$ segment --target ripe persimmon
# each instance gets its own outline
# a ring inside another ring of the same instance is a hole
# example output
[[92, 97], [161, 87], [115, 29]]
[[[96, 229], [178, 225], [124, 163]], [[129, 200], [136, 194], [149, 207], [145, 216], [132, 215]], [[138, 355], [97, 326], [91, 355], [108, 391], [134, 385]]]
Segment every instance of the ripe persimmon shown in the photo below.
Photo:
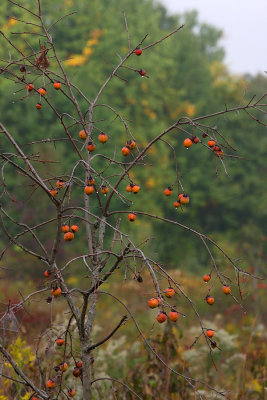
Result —
[[218, 156], [222, 156], [224, 153], [222, 149], [220, 147], [219, 150], [215, 151], [215, 155]]
[[135, 221], [136, 217], [136, 216], [134, 213], [130, 213], [128, 216], [128, 220], [131, 222]]
[[193, 143], [191, 139], [190, 138], [186, 138], [184, 141], [184, 146], [187, 148], [191, 147]]
[[79, 360], [76, 364], [76, 365], [78, 368], [82, 368], [82, 364], [83, 365], [81, 360]]
[[101, 142], [103, 144], [107, 142], [108, 138], [108, 136], [104, 133], [100, 133], [98, 137], [99, 142]]
[[159, 303], [157, 299], [156, 298], [151, 298], [148, 302], [149, 309], [150, 308], [154, 309], [154, 308], [158, 307]]
[[86, 187], [85, 185], [84, 191], [88, 196], [92, 194], [94, 191], [95, 190], [93, 186], [91, 185], [87, 185]]
[[215, 300], [214, 299], [211, 295], [207, 295], [205, 299], [207, 303], [207, 304], [212, 305], [213, 305]]
[[133, 150], [136, 146], [136, 142], [134, 140], [130, 140], [128, 141], [127, 141], [126, 145], [127, 143], [127, 146], [131, 149], [129, 150]]
[[132, 193], [132, 189], [134, 185], [132, 184], [130, 184], [126, 186], [126, 191], [130, 193], [131, 191]]
[[130, 150], [129, 146], [124, 146], [121, 151], [123, 156], [126, 156], [130, 154]]
[[107, 186], [103, 185], [101, 188], [101, 193], [105, 195], [109, 192], [109, 188]]
[[168, 186], [170, 187], [168, 187], [164, 190], [164, 194], [167, 196], [170, 196], [171, 195], [173, 190], [172, 187]]
[[44, 273], [44, 276], [47, 278], [49, 278], [53, 272], [54, 271], [48, 270], [47, 269]]
[[74, 238], [74, 234], [71, 232], [67, 232], [66, 234], [65, 232], [64, 239], [66, 241], [72, 241]]
[[138, 185], [134, 185], [132, 188], [132, 192], [135, 194], [136, 194], [140, 191], [140, 187]]
[[157, 316], [156, 318], [159, 323], [163, 323], [167, 320], [167, 316], [165, 312], [160, 312]]
[[59, 369], [61, 372], [65, 372], [68, 368], [68, 365], [65, 361], [64, 363], [60, 363], [59, 365]]
[[175, 294], [175, 292], [173, 288], [170, 287], [164, 290], [165, 297], [166, 296], [168, 298], [170, 298], [174, 296]]
[[142, 49], [138, 47], [137, 47], [134, 52], [137, 56], [140, 56], [142, 53]]
[[34, 89], [34, 85], [31, 83], [30, 83], [26, 85], [26, 89], [30, 92]]
[[146, 71], [143, 69], [141, 69], [137, 72], [143, 77], [146, 75]]
[[180, 198], [179, 200], [182, 205], [184, 205], [188, 204], [190, 199], [188, 198], [190, 197], [185, 194], [183, 194]]
[[207, 329], [206, 335], [210, 338], [213, 337], [214, 333], [215, 332], [211, 329]]
[[173, 204], [173, 205], [176, 209], [180, 207], [181, 205], [180, 201], [175, 201]]
[[46, 387], [49, 389], [51, 389], [55, 387], [55, 383], [53, 379], [48, 379], [46, 382]]
[[43, 87], [41, 87], [37, 89], [38, 93], [42, 95], [43, 97], [46, 93], [46, 89]]
[[36, 105], [36, 109], [38, 109], [38, 110], [42, 108], [42, 104], [41, 103], [37, 103]]
[[91, 175], [87, 181], [87, 184], [90, 185], [94, 185], [95, 184], [95, 180]]
[[199, 138], [197, 136], [193, 136], [192, 139], [193, 143], [196, 144], [199, 142]]
[[203, 277], [203, 281], [206, 282], [207, 282], [211, 279], [211, 275], [209, 274], [205, 274]]
[[172, 309], [171, 310], [168, 315], [169, 319], [174, 322], [176, 322], [178, 320], [179, 316], [179, 314], [176, 310]]
[[224, 294], [228, 295], [229, 293], [230, 295], [231, 290], [229, 286], [228, 285], [224, 285], [222, 288]]
[[93, 142], [89, 142], [87, 146], [86, 147], [89, 152], [93, 152], [95, 150], [95, 146]]
[[65, 233], [69, 232], [70, 228], [69, 229], [69, 225], [65, 225], [67, 224], [64, 225], [63, 224], [61, 229], [63, 233]]
[[64, 343], [64, 339], [63, 339], [59, 337], [56, 341], [57, 346], [61, 347]]
[[210, 147], [214, 147], [215, 145], [215, 141], [213, 140], [209, 140], [208, 143], [209, 148]]
[[70, 397], [74, 397], [76, 393], [75, 389], [68, 389], [68, 394]]
[[73, 233], [77, 233], [79, 231], [79, 227], [76, 225], [72, 225], [71, 228], [71, 230]]
[[56, 183], [56, 187], [59, 189], [62, 189], [64, 187], [65, 183], [63, 180], [59, 179]]
[[85, 130], [81, 130], [79, 133], [79, 135], [80, 139], [85, 140], [86, 140], [87, 135], [86, 134]]
[[54, 297], [58, 297], [60, 296], [62, 292], [60, 287], [55, 287], [57, 288], [53, 288], [52, 287], [51, 292]]
[[61, 83], [59, 82], [54, 82], [54, 84], [53, 85], [56, 90], [59, 90], [61, 87]]
[[59, 192], [55, 189], [52, 189], [51, 188], [50, 193], [53, 197], [57, 197], [58, 193]]

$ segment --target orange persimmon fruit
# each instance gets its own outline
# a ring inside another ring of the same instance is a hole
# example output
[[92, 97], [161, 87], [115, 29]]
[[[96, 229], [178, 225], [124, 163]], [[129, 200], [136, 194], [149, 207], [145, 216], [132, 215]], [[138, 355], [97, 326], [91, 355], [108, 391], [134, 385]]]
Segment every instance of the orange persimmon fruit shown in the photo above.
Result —
[[98, 137], [99, 142], [101, 142], [103, 144], [107, 142], [108, 138], [108, 136], [104, 133], [100, 133]]
[[140, 186], [136, 185], [135, 184], [132, 188], [132, 192], [135, 194], [137, 194], [140, 190]]
[[60, 296], [62, 292], [60, 287], [55, 287], [57, 288], [53, 288], [52, 287], [51, 292], [54, 297], [58, 297]]
[[72, 241], [74, 238], [74, 234], [72, 232], [68, 232], [64, 234], [64, 240], [67, 241]]
[[67, 224], [61, 226], [63, 227], [61, 229], [63, 233], [65, 233], [69, 232], [69, 228], [70, 230], [69, 225], [65, 225]]
[[203, 281], [206, 282], [207, 282], [211, 279], [211, 275], [209, 274], [205, 274], [203, 277]]
[[95, 146], [93, 142], [90, 141], [86, 147], [89, 152], [93, 152], [95, 150]]
[[224, 285], [222, 288], [224, 294], [228, 295], [229, 293], [230, 295], [231, 290], [229, 286], [228, 285]]
[[207, 332], [206, 333], [209, 338], [213, 337], [214, 333], [215, 332], [211, 329], [207, 329]]
[[86, 140], [87, 135], [86, 134], [85, 130], [81, 130], [79, 133], [79, 135], [80, 139], [85, 140]]
[[208, 143], [209, 148], [210, 147], [214, 147], [215, 145], [215, 141], [213, 140], [209, 140]]
[[92, 194], [93, 194], [94, 190], [95, 190], [93, 186], [91, 185], [87, 185], [86, 187], [85, 185], [84, 191], [88, 196]]
[[61, 83], [59, 82], [54, 82], [53, 86], [55, 90], [59, 90], [61, 87]]
[[170, 287], [164, 290], [165, 297], [166, 296], [168, 298], [170, 298], [174, 296], [175, 294], [175, 292], [173, 288]]
[[128, 216], [128, 220], [131, 222], [135, 221], [136, 217], [136, 216], [134, 213], [130, 213]]
[[61, 347], [64, 343], [64, 339], [63, 339], [59, 337], [56, 341], [57, 346]]
[[129, 146], [124, 146], [121, 151], [123, 156], [126, 156], [130, 154], [130, 150]]
[[205, 299], [207, 303], [207, 304], [212, 305], [213, 305], [215, 300], [212, 296], [208, 295], [207, 295]]
[[49, 378], [46, 382], [46, 387], [49, 389], [51, 389], [55, 387], [55, 383], [54, 380], [50, 379]]
[[51, 188], [50, 193], [53, 197], [57, 197], [58, 193], [59, 192], [55, 189], [52, 189]]
[[46, 93], [46, 89], [43, 87], [41, 87], [37, 89], [38, 93], [42, 95], [43, 97]]
[[104, 185], [104, 186], [101, 187], [101, 193], [105, 195], [109, 192], [109, 188], [108, 187]]
[[73, 233], [77, 233], [79, 231], [79, 227], [76, 225], [72, 225], [71, 228], [71, 230]]
[[158, 307], [159, 303], [157, 299], [155, 298], [151, 298], [148, 302], [148, 307], [153, 309], [157, 307]]
[[159, 323], [163, 323], [167, 320], [167, 316], [165, 312], [160, 312], [157, 316], [156, 318]]
[[138, 47], [137, 47], [134, 52], [137, 56], [140, 56], [142, 53], [142, 49]]
[[169, 319], [174, 322], [176, 322], [178, 320], [179, 316], [179, 314], [176, 310], [172, 309], [171, 310], [168, 315]]
[[184, 141], [184, 146], [187, 148], [191, 147], [193, 143], [191, 139], [190, 138], [186, 138]]
[[190, 197], [185, 194], [183, 194], [179, 199], [179, 200], [182, 205], [186, 205], [188, 204], [190, 199], [188, 198]]
[[65, 183], [63, 180], [59, 179], [56, 183], [56, 187], [59, 189], [62, 189], [64, 187]]
[[167, 187], [164, 191], [165, 196], [170, 196], [171, 195], [173, 190], [172, 187]]
[[133, 150], [136, 146], [136, 142], [133, 140], [128, 140], [126, 144], [130, 149], [131, 150]]

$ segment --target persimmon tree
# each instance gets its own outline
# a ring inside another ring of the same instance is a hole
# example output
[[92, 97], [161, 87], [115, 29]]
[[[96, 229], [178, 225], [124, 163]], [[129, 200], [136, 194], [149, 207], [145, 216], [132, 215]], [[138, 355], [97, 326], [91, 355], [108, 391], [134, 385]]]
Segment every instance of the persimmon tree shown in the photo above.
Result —
[[[198, 387], [204, 387], [220, 397], [229, 398], [227, 393], [210, 386], [208, 382], [201, 382], [198, 378], [174, 369], [156, 352], [139, 326], [137, 318], [119, 296], [101, 288], [118, 270], [131, 273], [137, 285], [142, 284], [144, 272], [148, 271], [154, 290], [144, 307], [158, 310], [155, 323], [175, 323], [184, 314], [177, 301], [179, 295], [184, 297], [194, 312], [199, 323], [199, 334], [192, 346], [201, 338], [205, 340], [211, 359], [213, 350], [217, 348], [216, 335], [212, 327], [206, 327], [194, 301], [162, 264], [146, 255], [144, 247], [150, 242], [137, 243], [121, 220], [126, 220], [128, 224], [135, 224], [140, 219], [154, 219], [160, 224], [173, 224], [181, 231], [185, 230], [196, 236], [203, 244], [203, 250], [209, 253], [211, 266], [202, 279], [208, 284], [206, 299], [207, 307], [212, 306], [215, 300], [212, 291], [215, 282], [220, 284], [224, 293], [229, 296], [242, 307], [242, 295], [239, 282], [242, 275], [254, 276], [239, 267], [235, 261], [211, 238], [179, 222], [179, 214], [186, 208], [190, 208], [190, 198], [195, 195], [186, 191], [186, 183], [180, 177], [179, 160], [171, 140], [172, 135], [178, 136], [181, 144], [188, 153], [188, 157], [195, 146], [202, 146], [205, 151], [213, 154], [216, 167], [227, 174], [227, 162], [229, 158], [238, 157], [222, 132], [213, 123], [214, 118], [238, 112], [245, 112], [256, 124], [265, 124], [253, 114], [260, 111], [264, 115], [266, 94], [248, 101], [241, 99], [239, 104], [230, 108], [224, 105], [216, 112], [191, 118], [178, 114], [175, 122], [158, 132], [144, 145], [139, 145], [133, 132], [134, 125], [122, 111], [101, 102], [101, 96], [112, 80], [118, 79], [128, 84], [123, 71], [131, 72], [133, 79], [153, 79], [151, 71], [146, 71], [146, 51], [151, 51], [173, 35], [182, 35], [183, 24], [163, 37], [150, 41], [146, 31], [137, 43], [132, 43], [125, 12], [123, 18], [125, 26], [127, 50], [124, 55], [118, 55], [118, 61], [92, 98], [88, 98], [82, 87], [78, 87], [71, 79], [53, 41], [52, 28], [69, 15], [63, 15], [49, 25], [44, 21], [41, 1], [37, 0], [33, 10], [10, 0], [14, 7], [23, 11], [26, 19], [12, 18], [23, 26], [29, 26], [33, 30], [27, 34], [40, 37], [40, 45], [32, 47], [27, 40], [27, 51], [1, 31], [2, 40], [10, 47], [9, 56], [1, 60], [1, 77], [12, 81], [22, 102], [32, 98], [36, 99], [36, 108], [33, 112], [42, 113], [44, 108], [48, 109], [62, 127], [62, 139], [45, 137], [41, 140], [25, 143], [23, 138], [17, 139], [7, 126], [0, 122], [1, 140], [3, 147], [1, 154], [1, 225], [8, 242], [0, 254], [3, 260], [10, 245], [14, 244], [24, 252], [42, 263], [45, 283], [42, 288], [26, 294], [19, 303], [9, 303], [4, 317], [12, 315], [35, 297], [44, 298], [51, 306], [62, 298], [68, 320], [60, 332], [56, 331], [53, 320], [45, 332], [40, 333], [37, 346], [38, 372], [36, 376], [27, 375], [23, 367], [17, 364], [6, 343], [0, 342], [0, 351], [5, 361], [16, 373], [16, 378], [7, 370], [3, 369], [2, 376], [24, 387], [33, 399], [59, 399], [75, 397], [75, 389], [65, 384], [65, 373], [69, 363], [73, 368], [73, 379], [82, 389], [82, 398], [88, 400], [99, 397], [94, 391], [94, 385], [106, 379], [123, 386], [137, 398], [142, 398], [142, 393], [136, 393], [134, 389], [119, 379], [93, 376], [93, 352], [108, 341], [127, 321], [132, 320], [145, 345], [155, 358], [178, 379], [183, 379], [199, 399], [204, 399]], [[176, 179], [160, 189], [164, 197], [173, 198], [169, 206], [178, 209], [177, 218], [173, 220], [151, 213], [144, 204], [141, 210], [134, 208], [133, 197], [142, 195], [143, 189], [135, 179], [132, 170], [149, 168], [148, 155], [152, 147], [159, 143], [164, 144], [173, 158], [176, 170]], [[97, 312], [97, 304], [104, 296], [109, 296], [120, 304], [125, 313], [114, 322], [114, 329], [98, 340], [91, 340]], [[68, 151], [77, 158], [74, 163], [65, 162], [64, 173], [47, 176], [45, 168], [51, 161], [46, 152], [46, 159], [42, 159], [33, 147], [68, 141]], [[35, 200], [40, 194], [47, 199], [48, 208], [34, 216], [34, 224], [27, 224], [22, 221], [18, 212], [19, 203], [31, 201], [34, 214]], [[123, 125], [125, 132], [121, 139], [121, 149], [117, 149], [112, 142], [112, 136], [116, 134], [112, 125], [109, 132], [102, 129], [101, 109], [107, 110], [113, 119]], [[47, 334], [55, 345], [63, 349], [61, 362], [56, 365], [49, 363], [47, 353], [40, 358], [38, 354], [38, 347], [42, 341], [47, 340]], [[30, 196], [27, 189], [18, 200], [9, 189], [7, 169], [19, 177], [23, 185], [31, 190]], [[68, 279], [77, 264], [86, 274], [86, 287], [70, 287]], [[83, 251], [70, 259], [62, 258], [62, 248], [78, 240], [82, 242]], [[230, 277], [217, 263], [213, 251], [221, 253], [231, 267], [233, 272]], [[60, 96], [71, 105], [72, 113], [67, 113], [54, 105], [53, 96]], [[135, 65], [136, 57], [142, 57], [144, 68], [138, 69]], [[52, 244], [45, 245], [42, 239], [48, 230]], [[239, 289], [239, 299], [230, 289], [235, 286]], [[82, 99], [87, 105], [85, 110], [80, 104]]]

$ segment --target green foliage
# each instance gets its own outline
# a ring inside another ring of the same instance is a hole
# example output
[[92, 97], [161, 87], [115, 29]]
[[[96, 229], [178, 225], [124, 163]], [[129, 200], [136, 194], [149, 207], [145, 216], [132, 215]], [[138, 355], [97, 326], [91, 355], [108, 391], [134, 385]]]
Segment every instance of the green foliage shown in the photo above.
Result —
[[[146, 0], [139, 1], [138, 8], [133, 4], [123, 0], [106, 2], [97, 0], [91, 2], [81, 1], [77, 4], [70, 0], [61, 1], [56, 4], [50, 0], [45, 3], [44, 19], [47, 24], [52, 24], [60, 15], [76, 10], [76, 14], [68, 16], [54, 26], [51, 31], [59, 54], [72, 79], [92, 99], [118, 60], [117, 54], [124, 55], [127, 51], [127, 38], [122, 14], [118, 10], [126, 10], [132, 46], [136, 46], [145, 35], [150, 33], [144, 44], [157, 39], [184, 22], [186, 27], [152, 51], [148, 49], [141, 57], [132, 56], [126, 65], [136, 69], [145, 68], [150, 79], [142, 78], [136, 73], [125, 68], [118, 72], [127, 82], [115, 78], [99, 100], [100, 104], [109, 104], [129, 120], [129, 126], [141, 149], [159, 132], [184, 115], [191, 117], [215, 111], [236, 105], [241, 99], [244, 89], [248, 88], [245, 102], [253, 94], [258, 92], [267, 81], [263, 76], [242, 78], [231, 76], [223, 64], [223, 51], [218, 45], [222, 32], [206, 24], [199, 24], [196, 13], [189, 13], [182, 16], [168, 16], [164, 8]], [[264, 164], [264, 152], [266, 137], [263, 126], [257, 125], [243, 113], [231, 117], [217, 117], [213, 120], [219, 131], [228, 138], [227, 132], [231, 133], [231, 145], [239, 150], [235, 154], [245, 159], [225, 158], [225, 164], [230, 176], [230, 181], [218, 159], [218, 175], [217, 177], [214, 156], [199, 144], [186, 151], [182, 144], [186, 134], [180, 132], [167, 138], [177, 152], [179, 173], [186, 191], [190, 196], [190, 209], [177, 212], [172, 205], [174, 199], [164, 198], [163, 193], [165, 187], [175, 183], [175, 163], [171, 148], [161, 141], [152, 148], [146, 159], [147, 168], [137, 167], [130, 177], [141, 185], [141, 191], [134, 199], [132, 208], [171, 218], [218, 238], [224, 237], [235, 245], [233, 250], [238, 252], [239, 241], [235, 231], [242, 230], [243, 242], [248, 243], [247, 255], [254, 246], [266, 251], [264, 239], [266, 235], [267, 217], [265, 208], [266, 196], [262, 182], [267, 173]], [[44, 105], [40, 112], [34, 109], [39, 97], [35, 94], [13, 104], [26, 93], [23, 85], [2, 79], [0, 85], [0, 106], [3, 111], [3, 121], [20, 144], [47, 138], [62, 138], [65, 134], [52, 112]], [[160, 259], [173, 267], [181, 267], [180, 258], [183, 253], [183, 267], [194, 270], [203, 268], [208, 259], [200, 241], [174, 227], [147, 220], [140, 216], [135, 226], [129, 228], [128, 221], [123, 222], [123, 228], [132, 231], [140, 242], [149, 236], [153, 237], [149, 248], [151, 253], [157, 252]], [[14, 200], [25, 190], [25, 201], [16, 208], [11, 206], [14, 217], [22, 215], [25, 222], [37, 223], [39, 217], [50, 212], [49, 206], [42, 194], [24, 186], [7, 166], [6, 177], [9, 193]], [[60, 163], [39, 165], [40, 174], [47, 179], [56, 174], [63, 176], [70, 173], [69, 167], [78, 159], [69, 142], [54, 145], [50, 143], [23, 147], [28, 154], [40, 152], [40, 159], [53, 161], [57, 158]], [[106, 106], [100, 106], [93, 117], [98, 121], [97, 127], [110, 135], [110, 141], [105, 145], [103, 153], [110, 156], [115, 148], [118, 154], [127, 139], [123, 125]], [[11, 31], [22, 32], [21, 23], [9, 23], [8, 15], [12, 15], [12, 6], [2, 3], [1, 8], [1, 23], [6, 35], [11, 38]], [[72, 106], [46, 82], [49, 98], [57, 110], [71, 114]], [[18, 36], [18, 48], [26, 49], [25, 37], [29, 41], [34, 50], [39, 51], [38, 36]], [[41, 233], [41, 238], [48, 246], [47, 238], [53, 231], [52, 225]], [[72, 198], [79, 197], [83, 191], [82, 185], [73, 187]], [[93, 166], [104, 168], [108, 161], [97, 158]], [[74, 139], [78, 139], [79, 125], [71, 129]], [[88, 104], [80, 97], [82, 111], [86, 112]], [[121, 205], [116, 199], [113, 203], [113, 210], [121, 209]], [[41, 75], [33, 82], [37, 87], [42, 85]], [[73, 243], [72, 249], [75, 253], [83, 244]], [[1, 56], [8, 56], [5, 43], [1, 49]], [[164, 235], [168, 233], [169, 241], [163, 241], [158, 233]], [[12, 223], [6, 222], [11, 233], [15, 233]], [[258, 227], [257, 238], [249, 232]], [[25, 18], [24, 12], [20, 8], [18, 18]], [[127, 182], [123, 181], [120, 188], [123, 192]], [[33, 204], [36, 210], [34, 216], [30, 211]], [[26, 79], [31, 81], [30, 68]], [[4, 196], [4, 205], [11, 200]], [[93, 132], [97, 142], [98, 131]], [[201, 138], [201, 132], [193, 132]], [[50, 59], [52, 69], [55, 62]], [[55, 182], [49, 181], [52, 187]]]

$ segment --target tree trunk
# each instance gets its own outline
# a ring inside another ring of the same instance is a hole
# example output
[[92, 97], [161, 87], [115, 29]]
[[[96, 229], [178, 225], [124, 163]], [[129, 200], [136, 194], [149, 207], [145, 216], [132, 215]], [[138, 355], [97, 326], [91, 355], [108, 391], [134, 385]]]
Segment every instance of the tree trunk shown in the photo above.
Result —
[[81, 340], [81, 356], [83, 365], [82, 370], [82, 376], [83, 396], [83, 400], [91, 400], [92, 398], [92, 391], [91, 386], [92, 376], [91, 357], [90, 353], [87, 350], [90, 344], [89, 341], [89, 337], [87, 340]]

